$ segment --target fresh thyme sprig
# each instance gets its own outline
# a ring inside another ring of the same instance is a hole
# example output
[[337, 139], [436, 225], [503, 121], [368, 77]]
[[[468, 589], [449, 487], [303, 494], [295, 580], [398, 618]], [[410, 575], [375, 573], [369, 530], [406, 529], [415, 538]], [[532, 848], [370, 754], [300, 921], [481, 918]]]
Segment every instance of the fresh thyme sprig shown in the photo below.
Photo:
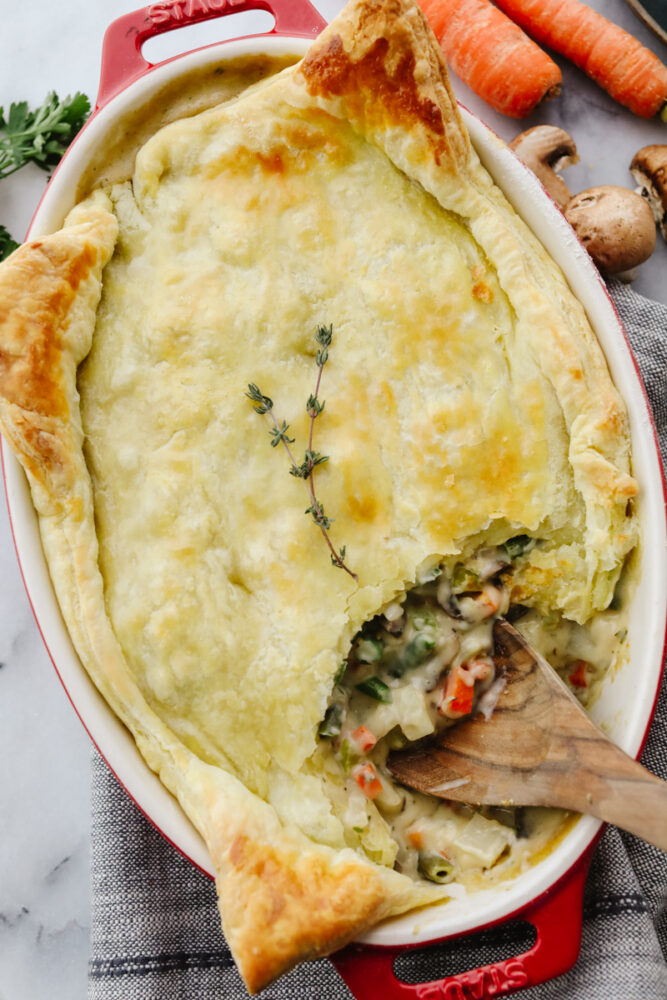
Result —
[[321, 454], [313, 450], [313, 436], [315, 419], [322, 413], [325, 404], [318, 399], [323, 369], [328, 359], [333, 333], [333, 327], [318, 326], [316, 340], [320, 346], [316, 355], [316, 361], [318, 372], [314, 394], [309, 396], [306, 406], [306, 411], [310, 418], [308, 445], [302, 462], [298, 464], [290, 447], [296, 439], [288, 437], [289, 425], [283, 420], [280, 425], [273, 411], [273, 401], [270, 397], [263, 395], [257, 385], [250, 383], [245, 394], [253, 403], [255, 411], [261, 415], [268, 415], [273, 425], [270, 430], [271, 446], [276, 447], [282, 443], [287, 453], [290, 463], [290, 474], [305, 481], [307, 486], [311, 502], [305, 513], [310, 514], [314, 522], [319, 527], [331, 553], [331, 561], [334, 566], [342, 569], [356, 580], [358, 576], [345, 563], [346, 547], [342, 546], [338, 552], [334, 547], [328, 533], [333, 520], [325, 514], [323, 504], [316, 498], [313, 475], [315, 468], [329, 461], [329, 457]]

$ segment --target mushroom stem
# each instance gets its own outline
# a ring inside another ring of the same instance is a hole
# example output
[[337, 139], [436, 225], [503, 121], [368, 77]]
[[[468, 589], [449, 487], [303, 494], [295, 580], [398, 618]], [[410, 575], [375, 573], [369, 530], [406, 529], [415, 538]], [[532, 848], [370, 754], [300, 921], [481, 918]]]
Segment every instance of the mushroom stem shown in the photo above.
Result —
[[558, 174], [559, 171], [579, 160], [575, 143], [571, 136], [561, 128], [549, 125], [539, 125], [527, 130], [519, 135], [510, 143], [510, 147], [516, 154], [536, 175], [560, 209], [564, 210], [573, 195]]
[[638, 186], [636, 190], [646, 199], [652, 211], [656, 223], [659, 227], [663, 238], [667, 242], [667, 145], [661, 145], [655, 144], [646, 146], [639, 150], [635, 155], [630, 166], [630, 171]]

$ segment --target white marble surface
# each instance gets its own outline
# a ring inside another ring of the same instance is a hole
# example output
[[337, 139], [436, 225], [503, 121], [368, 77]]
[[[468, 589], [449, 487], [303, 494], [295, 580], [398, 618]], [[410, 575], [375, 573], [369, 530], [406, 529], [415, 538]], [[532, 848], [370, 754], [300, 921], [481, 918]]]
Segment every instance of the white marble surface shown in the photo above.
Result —
[[[89, 916], [88, 871], [89, 829], [89, 742], [56, 677], [35, 626], [16, 565], [4, 500], [0, 500], [0, 1000], [82, 1000], [86, 993]], [[38, 104], [50, 88], [62, 95], [78, 89], [94, 96], [98, 77], [101, 40], [108, 22], [135, 7], [138, 0], [32, 0], [20, 5], [0, 0], [3, 28], [0, 49], [0, 106], [22, 98]], [[455, 78], [454, 85], [459, 99], [507, 140], [528, 125], [551, 121], [568, 129], [578, 143], [582, 162], [568, 171], [566, 179], [573, 192], [601, 182], [633, 186], [627, 167], [635, 151], [649, 142], [667, 142], [667, 126], [635, 118], [563, 61], [564, 93], [521, 124], [495, 114]], [[19, 238], [23, 236], [45, 182], [43, 173], [28, 168], [0, 184], [0, 220]], [[150, 53], [153, 59], [249, 30], [263, 30], [262, 15], [251, 20], [236, 14], [234, 19], [205, 26], [169, 37], [169, 49]], [[634, 288], [667, 304], [667, 246], [660, 240], [654, 257], [642, 267]], [[625, 26], [667, 62], [667, 50], [634, 16], [623, 0], [598, 0], [590, 4]], [[343, 5], [337, 0], [319, 0], [314, 4], [328, 19]]]

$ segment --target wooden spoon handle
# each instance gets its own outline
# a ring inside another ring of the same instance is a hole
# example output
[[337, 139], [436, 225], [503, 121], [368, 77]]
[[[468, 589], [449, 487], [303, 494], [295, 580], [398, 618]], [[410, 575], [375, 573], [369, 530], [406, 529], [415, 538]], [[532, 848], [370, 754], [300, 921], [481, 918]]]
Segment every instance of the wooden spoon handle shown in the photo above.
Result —
[[[622, 750], [598, 729], [560, 679], [514, 629], [504, 623], [497, 634], [501, 644], [509, 648], [514, 667], [524, 658], [542, 666], [541, 679], [552, 694], [552, 702], [537, 698], [532, 691], [531, 714], [524, 717], [524, 726], [534, 723], [547, 727], [543, 734], [548, 743], [543, 760], [523, 782], [531, 788], [532, 802], [547, 805], [555, 805], [593, 815], [641, 837], [667, 852], [667, 782], [660, 780]], [[543, 701], [547, 709], [541, 717], [537, 710]], [[539, 742], [532, 733], [532, 745], [539, 748]], [[521, 678], [525, 684], [530, 675]]]
[[567, 792], [563, 791], [560, 804], [567, 808], [590, 814], [636, 835], [667, 852], [667, 783], [659, 779], [609, 741], [604, 748], [604, 752], [586, 755], [586, 768], [579, 772], [576, 782], [572, 782]]

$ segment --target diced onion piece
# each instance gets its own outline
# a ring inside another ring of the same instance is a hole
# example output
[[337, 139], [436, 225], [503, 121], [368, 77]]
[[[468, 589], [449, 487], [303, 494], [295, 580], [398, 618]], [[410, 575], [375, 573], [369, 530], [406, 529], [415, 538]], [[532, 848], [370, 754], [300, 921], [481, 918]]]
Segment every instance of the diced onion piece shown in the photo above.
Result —
[[412, 685], [405, 685], [394, 689], [394, 702], [398, 723], [406, 738], [411, 741], [417, 740], [432, 734], [435, 730], [435, 726], [428, 712], [422, 691]]
[[364, 723], [374, 734], [379, 741], [386, 735], [398, 724], [396, 709], [393, 703], [387, 704], [381, 703], [377, 703], [369, 707], [368, 711], [364, 713]]
[[356, 650], [356, 655], [358, 660], [363, 663], [375, 663], [382, 659], [383, 651], [383, 647], [381, 641], [374, 639], [362, 639], [357, 643]]
[[454, 846], [470, 855], [481, 867], [488, 868], [493, 864], [513, 838], [512, 832], [506, 827], [494, 821], [485, 819], [481, 814], [476, 813], [461, 832], [454, 842]]
[[360, 835], [361, 845], [366, 855], [376, 864], [383, 865], [391, 869], [394, 864], [398, 850], [398, 844], [392, 836], [390, 828], [377, 809], [375, 802], [366, 801], [369, 818], [368, 825]]
[[348, 828], [358, 830], [366, 827], [369, 820], [367, 808], [367, 799], [356, 785], [352, 785], [349, 789], [347, 800], [347, 804], [343, 818], [343, 822]]
[[386, 813], [396, 814], [400, 811], [404, 803], [404, 799], [390, 782], [386, 781], [382, 783], [382, 790], [375, 800], [377, 805]]
[[370, 762], [356, 766], [353, 770], [353, 776], [365, 796], [370, 799], [375, 799], [383, 792], [383, 786], [373, 766]]

